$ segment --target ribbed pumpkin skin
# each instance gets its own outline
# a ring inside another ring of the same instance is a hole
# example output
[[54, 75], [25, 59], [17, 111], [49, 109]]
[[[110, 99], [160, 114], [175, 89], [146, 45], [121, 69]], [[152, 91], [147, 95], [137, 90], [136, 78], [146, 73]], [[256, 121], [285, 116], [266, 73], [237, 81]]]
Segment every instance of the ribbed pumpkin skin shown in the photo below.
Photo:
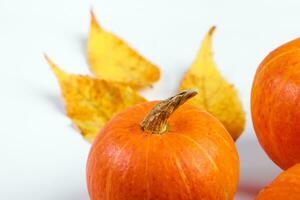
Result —
[[300, 77], [300, 38], [283, 45], [269, 54], [260, 65], [256, 73], [252, 87], [251, 98], [251, 106], [252, 118], [255, 131], [260, 143], [270, 158], [279, 166], [283, 169], [287, 169], [300, 161]]
[[260, 192], [256, 198], [256, 200], [296, 200], [300, 199], [300, 164], [298, 164], [294, 166], [283, 172], [268, 186], [262, 190]]
[[130, 108], [114, 117], [102, 130], [93, 144], [89, 156], [87, 166], [87, 180], [89, 193], [92, 200], [201, 200], [231, 200], [236, 192], [239, 176], [239, 161], [237, 152], [232, 138], [219, 121], [206, 112], [200, 110], [193, 106], [185, 104], [180, 107], [169, 119], [169, 130], [162, 135], [147, 133], [142, 131], [139, 124], [157, 102], [146, 102]]

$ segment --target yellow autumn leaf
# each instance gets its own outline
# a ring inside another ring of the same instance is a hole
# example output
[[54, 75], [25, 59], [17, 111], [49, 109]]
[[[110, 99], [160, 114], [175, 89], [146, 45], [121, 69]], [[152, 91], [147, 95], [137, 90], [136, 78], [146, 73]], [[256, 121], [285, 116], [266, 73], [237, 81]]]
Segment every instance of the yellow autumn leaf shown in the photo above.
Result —
[[143, 57], [137, 52], [130, 47], [129, 47], [127, 43], [112, 33], [105, 30], [99, 25], [93, 12], [91, 10], [91, 24], [90, 31], [88, 39], [88, 59], [90, 66], [91, 71], [95, 74], [97, 78], [111, 81], [115, 81], [119, 82], [124, 83], [136, 89], [140, 89], [149, 86], [153, 83], [159, 80], [160, 76], [159, 68]]
[[58, 68], [46, 55], [45, 57], [48, 63], [51, 67], [57, 78], [65, 101], [67, 115], [71, 118], [73, 122], [79, 129], [84, 138], [90, 142], [92, 142], [101, 129], [114, 115], [128, 107], [141, 102], [145, 102], [145, 99], [137, 94], [138, 93], [129, 87], [119, 83], [96, 79], [86, 76], [69, 74]]
[[243, 130], [245, 125], [245, 114], [240, 100], [237, 92], [234, 87], [225, 80], [219, 72], [213, 59], [212, 46], [212, 35], [216, 27], [212, 27], [209, 31], [206, 36], [202, 42], [202, 45], [194, 61], [188, 70], [183, 79], [180, 86], [180, 90], [183, 90], [191, 88], [196, 88], [199, 90], [199, 94], [190, 100], [189, 103], [205, 109], [220, 120], [235, 140], [239, 137]]

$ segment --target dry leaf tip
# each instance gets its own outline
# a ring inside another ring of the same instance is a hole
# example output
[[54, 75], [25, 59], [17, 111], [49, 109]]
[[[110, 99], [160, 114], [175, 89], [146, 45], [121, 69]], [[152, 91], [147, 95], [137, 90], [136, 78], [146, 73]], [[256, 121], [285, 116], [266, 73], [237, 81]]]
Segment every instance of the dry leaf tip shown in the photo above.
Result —
[[56, 77], [60, 76], [62, 79], [65, 75], [66, 77], [66, 73], [55, 64], [46, 53], [44, 53], [44, 57], [48, 64], [49, 65], [56, 76]]
[[97, 29], [101, 29], [101, 27], [98, 22], [95, 14], [92, 8], [90, 9], [90, 13], [91, 19], [90, 20], [91, 26], [93, 26], [97, 28]]
[[208, 35], [212, 35], [215, 31], [216, 30], [216, 26], [213, 26], [209, 29], [208, 34]]

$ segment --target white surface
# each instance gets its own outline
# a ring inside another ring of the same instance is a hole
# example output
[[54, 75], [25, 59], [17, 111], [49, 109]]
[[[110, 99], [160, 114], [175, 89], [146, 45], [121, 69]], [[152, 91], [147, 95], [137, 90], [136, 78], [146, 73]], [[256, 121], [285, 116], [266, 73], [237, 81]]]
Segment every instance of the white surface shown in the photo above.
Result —
[[64, 115], [64, 108], [57, 81], [42, 57], [42, 52], [47, 52], [54, 61], [67, 71], [77, 73], [88, 73], [85, 51], [85, 45], [89, 23], [89, 11], [91, 4], [101, 24], [107, 29], [113, 31], [125, 39], [145, 56], [160, 66], [162, 70], [162, 80], [152, 89], [142, 94], [151, 99], [159, 99], [167, 97], [175, 92], [182, 75], [192, 61], [204, 35], [211, 25], [218, 25], [214, 39], [215, 59], [224, 76], [238, 88], [247, 114], [247, 126], [245, 132], [237, 143], [241, 162], [241, 179], [236, 199], [252, 199], [260, 188], [274, 178], [280, 170], [268, 159], [258, 144], [251, 125], [249, 106], [250, 87], [255, 70], [259, 63], [269, 51], [281, 44], [299, 36], [300, 1], [287, 0], [283, 1], [264, 0], [240, 1], [219, 1], [215, 0], [199, 1], [164, 1], [156, 0], [148, 1], [136, 0], [118, 1], [114, 0], [89, 2], [80, 0], [28, 0], [24, 1], [10, 0], [0, 0], [0, 89], [1, 93], [0, 104], [0, 199], [11, 200], [81, 200], [88, 199], [85, 181], [85, 165], [90, 145], [72, 128], [70, 120]]

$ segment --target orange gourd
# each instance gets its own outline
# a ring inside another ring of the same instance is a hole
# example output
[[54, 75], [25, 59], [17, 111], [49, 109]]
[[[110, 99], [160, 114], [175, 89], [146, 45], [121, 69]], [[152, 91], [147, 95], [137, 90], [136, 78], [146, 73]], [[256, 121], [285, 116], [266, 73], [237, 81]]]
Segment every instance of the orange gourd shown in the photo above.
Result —
[[300, 162], [300, 78], [300, 38], [288, 43], [278, 48], [272, 52], [263, 60], [258, 69], [255, 76], [252, 88], [251, 97], [251, 106], [252, 118], [255, 131], [260, 143], [270, 158], [279, 166], [283, 169], [287, 169], [295, 164]]
[[296, 200], [300, 199], [300, 164], [296, 164], [296, 165], [281, 173], [272, 183], [262, 190], [260, 192], [256, 198], [256, 200]]
[[147, 102], [131, 107], [114, 117], [102, 130], [92, 145], [87, 164], [87, 176], [88, 190], [92, 200], [186, 200], [213, 199], [225, 200], [232, 199], [236, 190], [239, 177], [239, 158], [233, 140], [222, 124], [210, 114], [191, 105], [182, 104], [197, 93], [193, 90], [188, 90], [161, 102]]

